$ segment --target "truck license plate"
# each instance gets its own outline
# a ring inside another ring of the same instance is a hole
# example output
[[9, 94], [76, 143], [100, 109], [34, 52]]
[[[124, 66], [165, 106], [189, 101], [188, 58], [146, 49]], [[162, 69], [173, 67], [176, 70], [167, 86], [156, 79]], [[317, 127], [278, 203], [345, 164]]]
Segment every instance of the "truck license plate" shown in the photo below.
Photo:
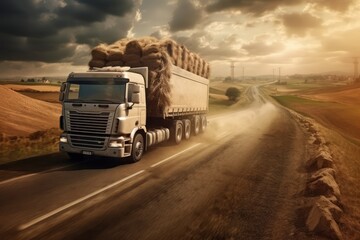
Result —
[[90, 151], [82, 151], [83, 155], [92, 155], [94, 154]]

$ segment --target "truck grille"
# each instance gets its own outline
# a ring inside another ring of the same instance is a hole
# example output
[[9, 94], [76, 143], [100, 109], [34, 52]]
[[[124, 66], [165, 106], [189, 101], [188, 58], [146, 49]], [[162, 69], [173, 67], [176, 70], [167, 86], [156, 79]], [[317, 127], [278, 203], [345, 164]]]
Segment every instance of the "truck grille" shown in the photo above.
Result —
[[91, 136], [75, 135], [70, 135], [70, 140], [71, 144], [75, 147], [84, 148], [98, 149], [102, 149], [103, 148], [105, 143], [106, 137], [95, 137]]
[[111, 129], [112, 117], [113, 114], [107, 113], [109, 112], [96, 113], [69, 111], [68, 118], [66, 119], [69, 124], [69, 130], [72, 132], [84, 133], [99, 134], [110, 134]]

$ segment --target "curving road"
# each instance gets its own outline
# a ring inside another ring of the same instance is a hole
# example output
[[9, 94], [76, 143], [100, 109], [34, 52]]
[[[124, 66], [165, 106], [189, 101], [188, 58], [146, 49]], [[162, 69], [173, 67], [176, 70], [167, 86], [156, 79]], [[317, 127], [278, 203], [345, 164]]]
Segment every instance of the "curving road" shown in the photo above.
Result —
[[155, 147], [145, 154], [143, 160], [135, 164], [121, 163], [115, 160], [93, 159], [72, 163], [63, 155], [59, 153], [25, 160], [0, 166], [0, 239], [7, 239], [256, 239], [288, 239], [293, 233], [296, 223], [295, 208], [297, 204], [295, 194], [300, 191], [303, 181], [297, 171], [306, 153], [304, 136], [297, 124], [286, 111], [272, 103], [262, 92], [260, 88], [253, 86], [248, 89], [246, 93], [251, 102], [244, 110], [209, 117], [207, 133], [175, 146], [165, 144]]

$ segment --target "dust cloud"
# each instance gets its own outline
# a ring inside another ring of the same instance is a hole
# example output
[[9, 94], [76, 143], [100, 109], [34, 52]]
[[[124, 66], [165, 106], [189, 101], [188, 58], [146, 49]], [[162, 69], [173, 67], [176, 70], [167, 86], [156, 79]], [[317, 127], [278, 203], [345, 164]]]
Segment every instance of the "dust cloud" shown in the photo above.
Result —
[[239, 134], [254, 130], [268, 128], [274, 120], [278, 110], [276, 108], [273, 104], [268, 102], [266, 104], [260, 101], [255, 103], [248, 108], [238, 111], [231, 113], [225, 114], [218, 116], [209, 117], [208, 127], [205, 135], [204, 133], [204, 138], [211, 140], [220, 139], [228, 135], [233, 134]]

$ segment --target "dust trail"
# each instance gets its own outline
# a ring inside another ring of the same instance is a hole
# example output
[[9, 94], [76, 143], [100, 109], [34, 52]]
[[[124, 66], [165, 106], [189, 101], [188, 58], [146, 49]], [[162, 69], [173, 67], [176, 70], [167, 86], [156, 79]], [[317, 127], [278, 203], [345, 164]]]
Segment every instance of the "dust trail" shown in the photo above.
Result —
[[258, 93], [258, 89], [254, 86], [252, 89], [252, 94], [254, 98], [252, 105], [249, 108], [235, 112], [230, 114], [226, 114], [209, 119], [209, 123], [207, 131], [205, 135], [208, 138], [216, 139], [224, 135], [224, 133], [235, 134], [240, 134], [246, 131], [251, 128], [256, 130], [256, 127], [262, 128], [269, 126], [275, 118], [277, 111], [276, 107], [272, 103], [268, 102]]

